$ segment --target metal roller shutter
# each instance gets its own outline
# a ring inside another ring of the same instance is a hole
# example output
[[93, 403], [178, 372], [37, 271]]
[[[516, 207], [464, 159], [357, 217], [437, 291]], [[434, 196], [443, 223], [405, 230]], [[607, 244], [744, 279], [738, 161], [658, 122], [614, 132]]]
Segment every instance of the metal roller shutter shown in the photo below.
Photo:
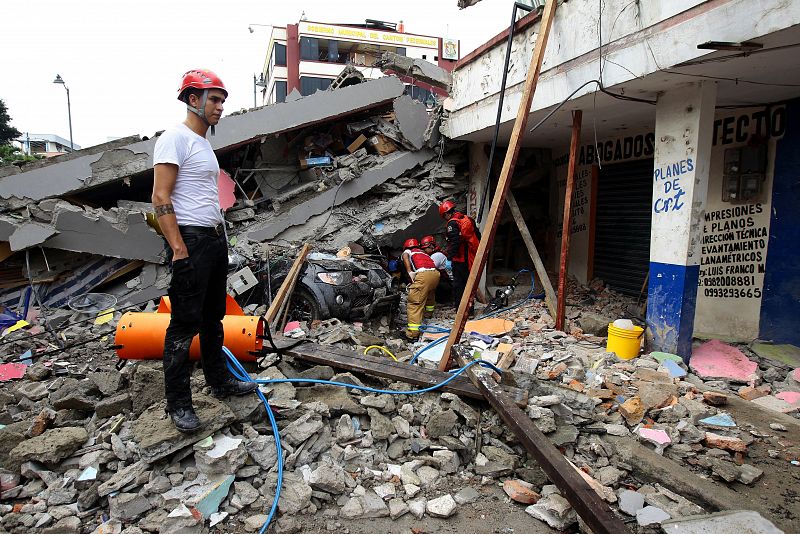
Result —
[[651, 232], [653, 159], [605, 166], [600, 170], [598, 182], [594, 263], [594, 276], [601, 279], [614, 290], [631, 295], [639, 295], [649, 268], [650, 236]]

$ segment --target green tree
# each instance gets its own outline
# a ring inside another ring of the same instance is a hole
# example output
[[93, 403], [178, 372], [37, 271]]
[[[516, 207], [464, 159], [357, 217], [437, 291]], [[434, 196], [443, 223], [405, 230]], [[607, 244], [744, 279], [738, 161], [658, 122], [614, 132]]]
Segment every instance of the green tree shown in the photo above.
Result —
[[0, 145], [8, 144], [13, 140], [19, 137], [21, 134], [18, 130], [10, 125], [11, 118], [8, 114], [8, 111], [6, 106], [2, 99], [0, 99]]
[[12, 144], [8, 143], [9, 144], [0, 144], [0, 166], [9, 165], [16, 162], [27, 162], [42, 159], [42, 156], [35, 154], [29, 156]]

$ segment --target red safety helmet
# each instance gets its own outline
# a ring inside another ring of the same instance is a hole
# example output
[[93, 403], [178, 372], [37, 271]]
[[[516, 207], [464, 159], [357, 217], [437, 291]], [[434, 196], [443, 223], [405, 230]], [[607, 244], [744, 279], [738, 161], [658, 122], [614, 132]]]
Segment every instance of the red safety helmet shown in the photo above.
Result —
[[420, 242], [421, 246], [430, 245], [436, 246], [436, 242], [433, 236], [429, 235], [423, 237]]
[[183, 75], [181, 85], [179, 90], [178, 99], [184, 101], [184, 94], [187, 89], [192, 88], [201, 90], [218, 89], [224, 92], [227, 99], [228, 93], [221, 79], [212, 71], [205, 69], [194, 69], [188, 71]]
[[415, 248], [419, 246], [419, 242], [415, 238], [412, 238], [408, 239], [404, 242], [403, 247], [405, 249], [411, 248]]
[[445, 214], [455, 208], [455, 203], [449, 200], [445, 200], [439, 207], [439, 213], [442, 218]]

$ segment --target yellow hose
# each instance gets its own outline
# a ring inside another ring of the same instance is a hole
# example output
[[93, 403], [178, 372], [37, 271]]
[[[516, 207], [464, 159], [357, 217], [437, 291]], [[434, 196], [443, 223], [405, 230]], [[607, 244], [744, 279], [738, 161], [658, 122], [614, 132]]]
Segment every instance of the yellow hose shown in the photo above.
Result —
[[397, 358], [385, 347], [376, 345], [372, 345], [364, 349], [364, 354], [365, 356], [369, 350], [374, 349], [378, 349], [387, 354], [396, 362], [398, 362]]

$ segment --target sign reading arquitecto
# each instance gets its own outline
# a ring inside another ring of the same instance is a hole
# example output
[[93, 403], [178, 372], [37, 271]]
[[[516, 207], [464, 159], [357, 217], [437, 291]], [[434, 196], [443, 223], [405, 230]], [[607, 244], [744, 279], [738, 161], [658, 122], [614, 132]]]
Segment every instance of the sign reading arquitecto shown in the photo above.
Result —
[[[717, 114], [714, 121], [713, 142], [706, 206], [702, 219], [699, 277], [695, 318], [695, 334], [701, 336], [722, 335], [729, 339], [751, 340], [757, 337], [766, 263], [771, 208], [773, 171], [776, 141], [782, 137], [787, 127], [784, 106], [770, 108], [750, 108]], [[591, 166], [597, 164], [598, 159], [607, 164], [653, 158], [655, 145], [655, 135], [651, 132], [622, 136], [580, 146], [572, 209], [570, 273], [584, 278], [588, 251], [589, 200], [591, 193]], [[760, 194], [751, 202], [732, 203], [723, 200], [724, 166], [725, 149], [743, 147], [760, 140], [768, 140], [766, 176]], [[569, 155], [565, 150], [554, 160], [559, 195], [557, 205], [557, 240], [560, 245], [561, 222], [567, 166]], [[688, 172], [697, 162], [687, 160], [653, 170], [653, 179], [666, 183]], [[685, 196], [678, 191], [668, 191], [664, 201], [653, 203], [653, 210], [675, 209], [684, 202]]]
[[[300, 36], [312, 36], [343, 40], [365, 42], [403, 47], [409, 47], [438, 49], [438, 38], [404, 33], [384, 32], [371, 29], [340, 26], [307, 22], [300, 22], [299, 32]], [[457, 53], [457, 40], [456, 42], [456, 55]]]
[[[749, 341], [758, 337], [761, 305], [765, 274], [769, 233], [776, 141], [784, 135], [787, 125], [784, 105], [771, 108], [746, 108], [715, 116], [713, 144], [706, 208], [702, 221], [701, 255], [695, 319], [695, 334], [701, 336], [719, 336], [738, 341]], [[767, 157], [763, 183], [759, 193], [749, 201], [733, 202], [724, 200], [725, 166], [725, 151], [767, 142]]]

